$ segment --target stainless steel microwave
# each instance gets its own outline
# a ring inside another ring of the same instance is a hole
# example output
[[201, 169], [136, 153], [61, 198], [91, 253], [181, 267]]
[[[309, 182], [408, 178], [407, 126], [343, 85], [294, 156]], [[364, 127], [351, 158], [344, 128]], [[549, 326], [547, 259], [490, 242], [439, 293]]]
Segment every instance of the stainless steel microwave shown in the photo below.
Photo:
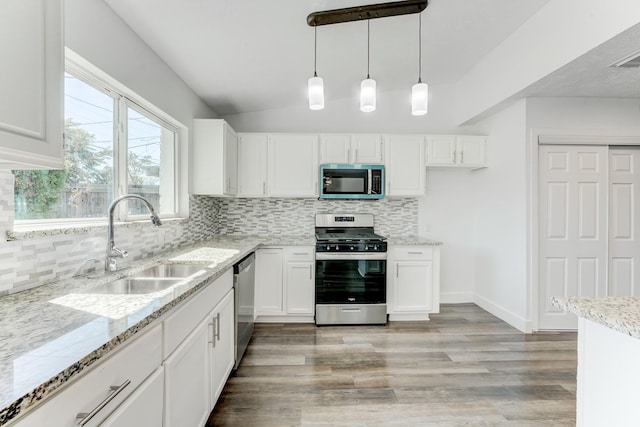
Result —
[[382, 199], [384, 196], [384, 165], [376, 164], [322, 164], [320, 167], [320, 186], [319, 193], [321, 199]]

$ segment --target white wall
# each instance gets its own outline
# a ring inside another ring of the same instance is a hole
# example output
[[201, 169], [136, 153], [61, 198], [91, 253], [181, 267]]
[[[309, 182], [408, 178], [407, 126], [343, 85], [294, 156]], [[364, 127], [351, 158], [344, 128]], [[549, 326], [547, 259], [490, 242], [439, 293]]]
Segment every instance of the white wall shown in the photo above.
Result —
[[473, 276], [473, 195], [474, 187], [473, 182], [478, 172], [474, 172], [463, 170], [443, 170], [427, 168], [425, 197], [420, 198], [419, 213], [419, 235], [444, 242], [441, 248], [441, 303], [462, 303], [474, 301]]
[[215, 113], [197, 96], [165, 62], [161, 60], [113, 10], [102, 0], [65, 0], [65, 45], [163, 111], [190, 128], [193, 117], [204, 118], [214, 117]]
[[487, 148], [488, 168], [475, 172], [473, 183], [473, 262], [475, 301], [478, 305], [523, 331], [529, 331], [531, 327], [527, 281], [527, 199], [526, 100], [522, 100], [478, 124], [489, 136]]
[[359, 109], [359, 95], [354, 93], [347, 97], [339, 99], [326, 99], [324, 110], [312, 111], [308, 108], [306, 94], [301, 94], [299, 105], [292, 107], [225, 116], [225, 118], [237, 132], [292, 132], [365, 133], [369, 132], [384, 133], [428, 133], [447, 133], [456, 128], [453, 116], [453, 86], [430, 86], [430, 110], [426, 116], [412, 116], [410, 112], [410, 83], [405, 91], [383, 92], [378, 87], [377, 110], [371, 113], [362, 113]]

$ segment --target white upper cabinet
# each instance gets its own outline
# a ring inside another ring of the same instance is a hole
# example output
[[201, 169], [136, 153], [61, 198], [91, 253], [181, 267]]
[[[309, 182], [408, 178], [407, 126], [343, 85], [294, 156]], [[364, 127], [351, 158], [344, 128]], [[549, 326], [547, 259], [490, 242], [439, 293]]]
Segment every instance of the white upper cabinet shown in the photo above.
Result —
[[482, 136], [470, 136], [439, 135], [437, 136], [428, 136], [426, 166], [440, 166], [457, 167], [476, 168], [486, 166], [486, 160], [485, 156], [486, 146], [486, 137]]
[[194, 119], [193, 153], [192, 162], [193, 172], [192, 176], [193, 194], [214, 195], [235, 195], [237, 191], [238, 173], [238, 145], [236, 132], [223, 119]]
[[63, 167], [63, 125], [64, 67], [63, 0], [3, 0], [0, 4], [0, 51], [5, 59], [0, 69], [0, 154], [0, 168], [34, 168], [59, 169]]
[[351, 142], [351, 146], [354, 160], [353, 163], [380, 164], [384, 162], [384, 143], [381, 135], [357, 134], [353, 134]]
[[320, 136], [320, 163], [354, 163], [375, 164], [383, 162], [383, 141], [381, 135], [357, 134], [350, 135], [342, 134], [328, 134]]
[[267, 196], [267, 146], [268, 138], [267, 134], [250, 134], [238, 133], [238, 196], [243, 197], [262, 197]]
[[424, 194], [425, 188], [425, 165], [424, 163], [425, 135], [387, 135], [385, 139], [386, 155], [385, 169], [386, 181], [385, 196], [420, 196]]
[[318, 197], [318, 136], [307, 134], [270, 134], [268, 148], [268, 187], [269, 195], [275, 197]]

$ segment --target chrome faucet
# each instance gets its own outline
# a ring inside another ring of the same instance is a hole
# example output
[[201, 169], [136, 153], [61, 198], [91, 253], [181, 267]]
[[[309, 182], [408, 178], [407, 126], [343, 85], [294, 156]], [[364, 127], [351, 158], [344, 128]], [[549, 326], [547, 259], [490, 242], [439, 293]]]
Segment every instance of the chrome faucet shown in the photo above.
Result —
[[145, 198], [139, 195], [133, 194], [128, 194], [115, 199], [110, 205], [108, 209], [108, 234], [105, 261], [105, 272], [112, 272], [117, 270], [117, 258], [124, 258], [128, 256], [128, 252], [120, 249], [115, 245], [114, 238], [114, 212], [117, 205], [122, 201], [126, 199], [137, 199], [143, 202], [149, 210], [151, 216], [151, 220], [154, 225], [158, 227], [162, 225], [161, 221], [150, 202]]

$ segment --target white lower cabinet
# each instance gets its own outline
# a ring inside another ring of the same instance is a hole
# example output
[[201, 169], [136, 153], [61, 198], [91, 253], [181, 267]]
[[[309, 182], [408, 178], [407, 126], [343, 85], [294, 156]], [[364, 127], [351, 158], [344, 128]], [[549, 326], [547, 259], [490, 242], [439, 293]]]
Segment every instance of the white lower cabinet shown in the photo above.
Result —
[[163, 407], [164, 391], [164, 368], [160, 367], [112, 414], [99, 426], [104, 427], [157, 427], [163, 425], [163, 411], [159, 409]]
[[283, 248], [275, 248], [261, 248], [256, 251], [256, 262], [255, 267], [256, 271], [255, 284], [255, 309], [257, 317], [266, 316], [284, 316], [283, 291]]
[[278, 247], [259, 249], [256, 253], [256, 313], [258, 322], [312, 322], [315, 311], [315, 250], [313, 246], [293, 246], [289, 247]]
[[314, 247], [291, 247], [285, 249], [285, 256], [286, 272], [284, 284], [286, 291], [286, 300], [287, 314], [294, 315], [313, 315], [315, 306], [315, 276]]
[[390, 267], [387, 273], [388, 312], [390, 320], [427, 320], [429, 313], [439, 313], [439, 251], [438, 247], [420, 246], [408, 246], [406, 247], [395, 247], [390, 250]]
[[235, 336], [234, 293], [232, 289], [227, 294], [223, 300], [216, 306], [210, 315], [210, 324], [212, 329], [209, 342], [209, 362], [211, 377], [211, 391], [210, 410], [213, 408], [223, 389], [227, 379], [233, 368], [235, 361], [235, 351], [234, 344]]
[[[151, 398], [144, 389], [146, 379], [160, 368], [162, 360], [162, 326], [158, 324], [130, 342], [105, 360], [90, 368], [87, 374], [72, 382], [64, 389], [15, 424], [21, 427], [40, 427], [44, 426], [71, 427], [81, 425], [89, 427], [101, 425], [111, 413], [120, 408], [129, 413], [127, 420], [133, 420], [138, 414], [142, 416], [148, 411], [146, 404]], [[141, 419], [136, 426], [150, 425]], [[161, 413], [161, 401], [156, 409]], [[138, 400], [139, 395], [146, 395], [142, 400]]]
[[[174, 350], [172, 344], [168, 348], [171, 352], [164, 362], [165, 370], [165, 427], [203, 426], [209, 416], [234, 364], [234, 305], [233, 276], [231, 268], [201, 292], [196, 295], [165, 320], [165, 343], [181, 342]], [[185, 339], [181, 340], [185, 335], [184, 330], [190, 331]], [[191, 326], [196, 321], [196, 327]]]
[[208, 363], [209, 353], [210, 328], [209, 319], [205, 319], [164, 363], [165, 369], [165, 427], [201, 426], [205, 423], [210, 412], [210, 387]]

